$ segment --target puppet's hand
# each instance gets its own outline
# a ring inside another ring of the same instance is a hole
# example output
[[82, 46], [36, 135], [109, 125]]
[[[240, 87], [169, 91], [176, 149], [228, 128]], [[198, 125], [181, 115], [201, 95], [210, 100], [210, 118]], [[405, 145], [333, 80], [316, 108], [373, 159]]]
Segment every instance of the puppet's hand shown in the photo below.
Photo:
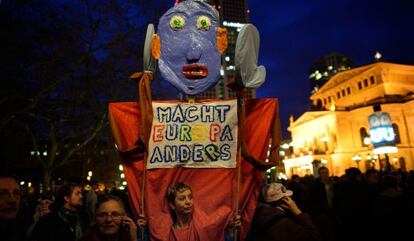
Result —
[[137, 223], [138, 227], [143, 228], [147, 225], [147, 221], [144, 215], [140, 214], [139, 215], [137, 221]]
[[152, 42], [152, 38], [155, 32], [153, 24], [149, 24], [147, 28], [146, 38], [145, 41], [143, 55], [143, 70], [146, 71], [155, 72], [156, 66], [156, 61], [154, 57], [153, 57], [151, 53], [152, 49], [151, 50], [152, 45], [151, 40]]
[[240, 227], [242, 223], [241, 222], [241, 216], [239, 214], [235, 214], [232, 218], [232, 219], [229, 224], [227, 228], [226, 229], [226, 237], [228, 237], [224, 240], [234, 240], [230, 238], [236, 237], [235, 236], [235, 235], [237, 231]]
[[261, 162], [257, 160], [249, 154], [246, 148], [242, 148], [242, 157], [248, 162], [255, 168], [261, 171], [266, 171], [271, 168], [277, 165], [277, 163], [273, 162]]
[[247, 88], [258, 88], [264, 83], [266, 75], [266, 70], [264, 66], [257, 66], [259, 47], [260, 43], [260, 39], [259, 34], [256, 28], [251, 24], [245, 24], [241, 29], [238, 35], [235, 51], [235, 58], [236, 70], [242, 85]]

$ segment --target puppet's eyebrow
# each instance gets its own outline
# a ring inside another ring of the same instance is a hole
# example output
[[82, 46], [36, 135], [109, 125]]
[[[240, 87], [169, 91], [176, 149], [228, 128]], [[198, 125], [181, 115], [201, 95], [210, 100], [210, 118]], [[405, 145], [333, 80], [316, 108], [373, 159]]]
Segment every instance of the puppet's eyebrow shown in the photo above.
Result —
[[185, 11], [181, 11], [175, 10], [176, 11], [172, 11], [166, 14], [165, 17], [168, 17], [176, 15], [182, 15], [186, 17], [188, 17], [188, 15]]
[[218, 21], [217, 16], [216, 16], [210, 12], [209, 11], [205, 11], [201, 10], [202, 11], [199, 11], [195, 13], [194, 14], [194, 15], [198, 15], [200, 16], [202, 15], [207, 16], [211, 19], [215, 21]]
[[218, 20], [217, 16], [213, 14], [209, 11], [201, 10], [194, 12], [192, 12], [190, 16], [188, 13], [188, 12], [180, 10], [174, 10], [176, 11], [171, 11], [166, 14], [165, 13], [165, 17], [168, 17], [176, 15], [181, 15], [187, 18], [189, 17], [196, 16], [200, 16], [202, 15], [210, 17], [212, 20], [217, 21], [219, 21]]

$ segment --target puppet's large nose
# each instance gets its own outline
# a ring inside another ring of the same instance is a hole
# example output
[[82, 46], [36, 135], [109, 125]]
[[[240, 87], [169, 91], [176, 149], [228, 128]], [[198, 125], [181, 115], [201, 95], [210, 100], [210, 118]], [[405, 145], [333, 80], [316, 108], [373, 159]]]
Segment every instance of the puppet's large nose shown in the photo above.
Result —
[[194, 63], [198, 62], [201, 57], [202, 52], [201, 51], [202, 46], [200, 42], [201, 40], [197, 38], [191, 38], [187, 54], [186, 55], [187, 63]]

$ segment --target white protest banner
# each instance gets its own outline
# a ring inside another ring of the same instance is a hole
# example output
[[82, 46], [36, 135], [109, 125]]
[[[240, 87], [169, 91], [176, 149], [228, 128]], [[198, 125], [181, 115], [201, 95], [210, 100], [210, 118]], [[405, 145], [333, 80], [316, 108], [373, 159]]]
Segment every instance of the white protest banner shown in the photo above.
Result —
[[188, 167], [195, 168], [236, 168], [238, 126], [237, 111], [237, 100], [227, 100], [225, 101], [198, 103], [171, 103], [153, 102], [153, 119], [148, 151], [147, 169], [160, 168]]

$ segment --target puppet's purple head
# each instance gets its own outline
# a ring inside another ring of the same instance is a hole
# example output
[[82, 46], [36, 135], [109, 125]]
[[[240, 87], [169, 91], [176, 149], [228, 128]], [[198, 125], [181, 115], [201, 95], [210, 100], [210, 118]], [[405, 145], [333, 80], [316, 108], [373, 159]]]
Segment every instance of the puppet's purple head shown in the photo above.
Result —
[[217, 48], [216, 30], [219, 25], [219, 19], [218, 12], [212, 7], [206, 3], [189, 0], [179, 3], [167, 11], [161, 18], [158, 27], [158, 31], [161, 41], [159, 67], [162, 77], [171, 83], [181, 91], [189, 95], [195, 95], [200, 93], [215, 85], [220, 76], [220, 71], [221, 55]]

